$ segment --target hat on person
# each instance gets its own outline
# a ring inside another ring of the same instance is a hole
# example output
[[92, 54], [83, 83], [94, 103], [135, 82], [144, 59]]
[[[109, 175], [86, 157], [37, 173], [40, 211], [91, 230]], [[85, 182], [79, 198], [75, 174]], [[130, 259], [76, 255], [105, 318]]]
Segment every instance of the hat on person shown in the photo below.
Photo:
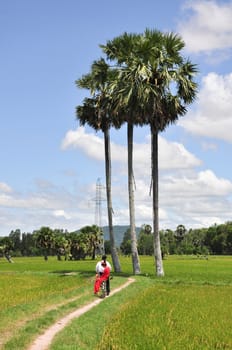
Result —
[[106, 255], [102, 255], [102, 260], [104, 260], [104, 262], [107, 258], [107, 256]]

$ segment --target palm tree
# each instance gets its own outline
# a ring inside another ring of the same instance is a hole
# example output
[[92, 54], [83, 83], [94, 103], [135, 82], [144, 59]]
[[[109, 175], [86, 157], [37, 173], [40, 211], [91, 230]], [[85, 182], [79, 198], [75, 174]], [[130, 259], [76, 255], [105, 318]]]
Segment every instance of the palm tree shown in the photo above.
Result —
[[[131, 58], [130, 53], [128, 56], [128, 52], [132, 51], [135, 46], [135, 43], [138, 38], [138, 35], [125, 33], [123, 36], [115, 38], [114, 40], [108, 42], [106, 46], [101, 45], [103, 50], [107, 55], [108, 59], [116, 61], [118, 66], [117, 77], [110, 85], [114, 108], [123, 121], [127, 122], [127, 139], [128, 161], [128, 185], [129, 207], [130, 232], [131, 238], [131, 248], [133, 272], [135, 274], [139, 274], [141, 273], [139, 257], [137, 245], [135, 218], [134, 189], [133, 156], [133, 129], [134, 125], [141, 125], [142, 121], [139, 112], [138, 114], [139, 105], [137, 106], [137, 102], [134, 83], [127, 74], [124, 64], [129, 65]], [[121, 69], [121, 64], [123, 68]]]
[[54, 232], [54, 247], [56, 251], [57, 256], [57, 260], [62, 260], [62, 255], [65, 256], [65, 260], [67, 260], [68, 256], [70, 253], [70, 243], [69, 241], [62, 231], [62, 230], [55, 229]]
[[[149, 120], [151, 132], [151, 146], [153, 194], [153, 219], [154, 241], [154, 251], [156, 259], [156, 269], [158, 277], [164, 275], [162, 260], [162, 256], [160, 244], [158, 208], [158, 133], [165, 130], [168, 125], [177, 121], [179, 117], [184, 115], [187, 111], [186, 106], [194, 101], [197, 91], [197, 85], [193, 80], [198, 68], [187, 59], [182, 58], [181, 51], [184, 47], [184, 43], [180, 36], [173, 33], [166, 34], [156, 31], [146, 30], [144, 34], [145, 41], [151, 44], [151, 48], [154, 49], [154, 54], [150, 58], [149, 62], [150, 66], [149, 73], [149, 82], [151, 86], [151, 91], [148, 104]], [[145, 61], [146, 67], [148, 62]]]
[[[143, 35], [136, 36], [126, 52], [118, 54], [117, 49], [124, 46], [118, 43], [130, 37], [126, 33], [122, 36], [110, 41], [105, 46], [101, 46], [109, 59], [118, 59], [118, 64], [121, 64], [121, 72], [122, 78], [127, 88], [117, 92], [123, 95], [121, 99], [126, 103], [128, 107], [137, 106], [137, 113], [143, 119], [142, 123], [150, 125], [151, 135], [152, 190], [153, 202], [153, 221], [154, 249], [155, 263], [157, 276], [163, 276], [164, 274], [160, 242], [158, 209], [159, 205], [158, 196], [158, 133], [165, 130], [168, 125], [178, 120], [179, 116], [183, 116], [187, 111], [186, 106], [192, 102], [196, 95], [197, 86], [193, 79], [197, 71], [196, 66], [182, 57], [181, 51], [184, 47], [184, 43], [180, 36], [172, 33], [168, 34], [164, 34], [159, 31], [146, 29]], [[127, 53], [128, 59], [123, 55]], [[125, 90], [129, 91], [128, 95]]]
[[11, 238], [9, 237], [4, 237], [0, 239], [0, 254], [4, 254], [3, 255], [7, 260], [10, 264], [11, 263], [13, 262], [11, 258], [10, 252], [12, 251], [14, 247], [13, 246], [13, 242]]
[[80, 233], [86, 235], [89, 246], [88, 252], [89, 251], [93, 261], [96, 257], [96, 253], [100, 246], [101, 246], [103, 233], [101, 229], [101, 228], [96, 225], [91, 225], [93, 226], [86, 226], [80, 229]]
[[[84, 98], [83, 105], [76, 108], [77, 116], [81, 125], [85, 125], [86, 123], [96, 130], [101, 130], [104, 134], [105, 156], [106, 189], [107, 199], [108, 224], [109, 228], [110, 244], [112, 260], [115, 272], [120, 272], [121, 268], [116, 247], [113, 229], [113, 219], [112, 217], [113, 213], [111, 187], [111, 163], [110, 140], [110, 136], [109, 129], [112, 124], [112, 122], [109, 116], [110, 112], [110, 97], [107, 92], [107, 85], [111, 78], [115, 73], [110, 69], [103, 59], [93, 62], [91, 73], [84, 76], [76, 82], [77, 86], [82, 88], [86, 88], [90, 90], [93, 96], [92, 98]], [[116, 122], [115, 125], [117, 127]]]
[[48, 227], [42, 227], [37, 231], [36, 232], [36, 243], [38, 247], [42, 248], [45, 260], [48, 260], [48, 255], [51, 249], [54, 245], [54, 240], [55, 238], [54, 233], [52, 229]]

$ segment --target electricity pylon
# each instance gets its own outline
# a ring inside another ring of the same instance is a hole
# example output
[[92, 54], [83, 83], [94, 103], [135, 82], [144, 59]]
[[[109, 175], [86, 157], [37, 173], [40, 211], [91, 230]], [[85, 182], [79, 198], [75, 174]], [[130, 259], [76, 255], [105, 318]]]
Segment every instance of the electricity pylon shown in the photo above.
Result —
[[101, 228], [102, 226], [102, 193], [103, 185], [102, 187], [100, 178], [98, 178], [96, 184], [96, 190], [95, 207], [95, 224], [99, 227]]
[[102, 249], [101, 247], [102, 253], [104, 253], [104, 234], [102, 228], [102, 201], [104, 201], [105, 200], [102, 195], [102, 191], [104, 187], [102, 186], [100, 178], [98, 178], [96, 184], [96, 189], [95, 208], [95, 225], [97, 225], [100, 229], [102, 232]]

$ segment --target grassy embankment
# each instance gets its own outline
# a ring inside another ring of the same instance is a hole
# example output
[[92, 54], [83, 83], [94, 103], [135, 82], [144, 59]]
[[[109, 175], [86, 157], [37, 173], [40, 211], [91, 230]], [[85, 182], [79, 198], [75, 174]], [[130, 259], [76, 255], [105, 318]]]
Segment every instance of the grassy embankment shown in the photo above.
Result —
[[[232, 349], [232, 340], [231, 336], [232, 322], [231, 314], [232, 306], [232, 257], [210, 257], [206, 259], [201, 259], [194, 257], [180, 257], [174, 256], [164, 260], [165, 278], [158, 278], [154, 276], [154, 265], [152, 257], [141, 257], [142, 276], [135, 276], [136, 282], [121, 292], [107, 299], [78, 319], [73, 320], [65, 329], [56, 336], [51, 347], [52, 350], [79, 349], [87, 350], [134, 349], [148, 350], [155, 349], [168, 349], [172, 350], [191, 349]], [[46, 262], [41, 258], [16, 258], [14, 264], [9, 264], [4, 259], [0, 259], [0, 349], [17, 350], [26, 349], [36, 335], [41, 333], [58, 319], [82, 305], [95, 300], [92, 291], [95, 262], [91, 261], [57, 261], [52, 257]], [[126, 277], [131, 275], [131, 258], [121, 258], [121, 264], [125, 275], [115, 276], [111, 282], [112, 290], [124, 282]]]

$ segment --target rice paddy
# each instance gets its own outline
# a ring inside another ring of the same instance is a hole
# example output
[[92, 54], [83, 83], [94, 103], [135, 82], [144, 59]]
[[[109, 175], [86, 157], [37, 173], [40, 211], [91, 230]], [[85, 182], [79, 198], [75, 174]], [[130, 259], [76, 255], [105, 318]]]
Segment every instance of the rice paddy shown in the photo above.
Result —
[[[231, 335], [232, 323], [231, 313], [232, 309], [232, 257], [218, 257], [170, 256], [164, 260], [165, 278], [159, 278], [155, 277], [153, 257], [140, 257], [142, 272], [141, 276], [135, 276], [136, 282], [120, 292], [105, 300], [96, 307], [72, 322], [56, 336], [50, 348], [54, 350], [77, 349], [113, 350], [134, 349], [148, 350], [155, 349], [179, 350], [184, 349], [232, 349], [232, 339]], [[35, 337], [66, 314], [94, 300], [93, 291], [94, 270], [96, 262], [91, 260], [81, 261], [58, 261], [53, 257], [49, 257], [48, 261], [38, 258], [15, 258], [13, 265], [2, 259], [0, 259], [0, 349], [18, 350], [27, 349]], [[124, 283], [126, 278], [132, 275], [131, 259], [127, 257], [120, 257], [123, 274], [114, 274], [110, 285], [113, 289]]]

